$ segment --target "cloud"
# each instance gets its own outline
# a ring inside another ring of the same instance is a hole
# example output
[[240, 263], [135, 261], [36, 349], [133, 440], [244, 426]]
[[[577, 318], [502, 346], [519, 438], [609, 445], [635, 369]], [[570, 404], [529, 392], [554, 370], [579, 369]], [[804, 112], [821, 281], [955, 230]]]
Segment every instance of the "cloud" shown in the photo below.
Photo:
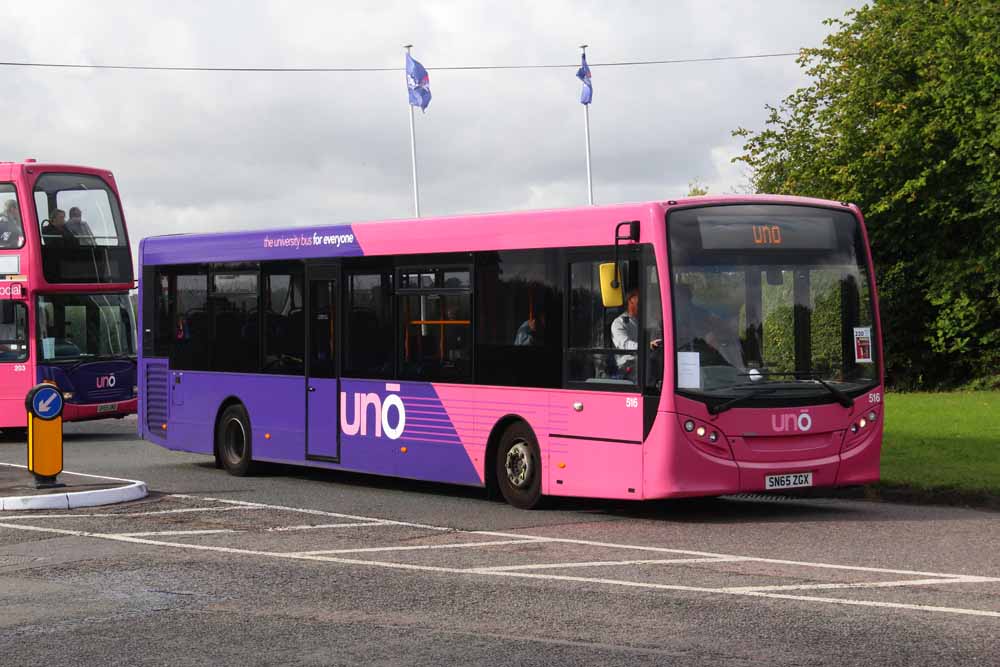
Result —
[[[415, 56], [429, 69], [434, 99], [427, 113], [415, 117], [423, 213], [428, 215], [578, 205], [586, 202], [583, 113], [574, 68], [580, 43], [589, 42], [596, 96], [590, 111], [595, 199], [599, 204], [681, 196], [695, 177], [717, 192], [737, 190], [747, 178], [728, 162], [740, 149], [729, 133], [738, 126], [760, 127], [766, 103], [775, 103], [806, 81], [793, 59], [603, 68], [600, 62], [716, 56], [795, 50], [819, 44], [828, 30], [820, 21], [841, 14], [854, 3], [777, 1], [751, 4], [724, 2], [550, 2], [500, 6], [489, 2], [354, 3], [330, 2], [135, 2], [44, 2], [9, 7], [0, 32], [4, 60], [162, 65], [402, 67], [402, 44], [413, 43]], [[118, 178], [135, 248], [140, 237], [161, 233], [266, 227], [408, 216], [412, 214], [408, 112], [402, 72], [330, 73], [179, 73], [5, 68], [5, 112], [0, 151], [6, 158], [81, 163], [110, 168]], [[566, 63], [565, 69], [447, 71], [435, 66]]]

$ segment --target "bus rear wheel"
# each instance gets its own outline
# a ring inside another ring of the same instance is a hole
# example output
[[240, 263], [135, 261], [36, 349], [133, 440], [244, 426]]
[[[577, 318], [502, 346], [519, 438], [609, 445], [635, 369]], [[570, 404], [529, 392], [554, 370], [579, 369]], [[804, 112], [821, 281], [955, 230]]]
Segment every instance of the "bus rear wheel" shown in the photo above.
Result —
[[522, 509], [531, 509], [539, 507], [542, 499], [541, 488], [541, 459], [538, 445], [530, 428], [525, 423], [516, 423], [506, 429], [497, 448], [496, 467], [496, 476], [497, 484], [505, 500], [513, 506]]
[[251, 431], [248, 413], [242, 404], [234, 404], [227, 407], [222, 414], [216, 428], [216, 447], [219, 460], [228, 473], [235, 476], [246, 476], [252, 472]]

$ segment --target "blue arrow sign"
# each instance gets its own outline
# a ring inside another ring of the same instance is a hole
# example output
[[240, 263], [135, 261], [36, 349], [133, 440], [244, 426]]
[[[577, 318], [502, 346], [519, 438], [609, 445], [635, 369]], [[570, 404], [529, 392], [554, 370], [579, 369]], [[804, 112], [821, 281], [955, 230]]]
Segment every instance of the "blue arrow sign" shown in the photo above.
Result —
[[63, 406], [63, 399], [59, 390], [55, 387], [46, 385], [37, 389], [33, 397], [31, 405], [33, 414], [37, 417], [44, 420], [50, 420], [55, 418], [61, 413]]

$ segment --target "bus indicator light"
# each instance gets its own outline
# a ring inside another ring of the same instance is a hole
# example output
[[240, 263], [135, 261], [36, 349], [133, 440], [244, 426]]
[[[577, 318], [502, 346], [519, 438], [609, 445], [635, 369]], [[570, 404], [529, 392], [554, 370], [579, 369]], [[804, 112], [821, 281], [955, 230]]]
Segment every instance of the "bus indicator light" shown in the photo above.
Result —
[[270, 440], [271, 438], [271, 434], [266, 432], [264, 436], [265, 440]]
[[408, 449], [406, 446], [402, 446], [400, 449], [401, 453], [407, 453]]
[[167, 425], [168, 424], [164, 423], [161, 425], [161, 429], [165, 431], [166, 429], [167, 431]]

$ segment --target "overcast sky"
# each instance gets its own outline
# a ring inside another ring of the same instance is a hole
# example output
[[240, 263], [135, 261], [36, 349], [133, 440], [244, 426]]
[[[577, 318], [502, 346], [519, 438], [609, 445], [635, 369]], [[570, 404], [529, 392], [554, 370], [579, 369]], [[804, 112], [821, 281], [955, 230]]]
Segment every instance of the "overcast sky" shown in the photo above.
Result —
[[[411, 0], [407, 2], [177, 1], [122, 0], [84, 3], [38, 0], [5, 4], [0, 25], [0, 61], [238, 67], [403, 67], [402, 44], [414, 43], [413, 55], [429, 70], [433, 100], [426, 114], [415, 114], [422, 215], [583, 205], [587, 202], [583, 114], [574, 65], [565, 69], [436, 71], [434, 67], [579, 63], [579, 45], [587, 42], [590, 63], [711, 57], [783, 52], [819, 45], [830, 29], [821, 22], [862, 4], [859, 0], [770, 0], [715, 2], [705, 0], [477, 2]], [[407, 97], [403, 72], [329, 73], [175, 73], [0, 67], [4, 87], [0, 159], [75, 163], [109, 168], [117, 177], [133, 242], [153, 234], [285, 226], [413, 216]], [[747, 175], [730, 161], [741, 149], [730, 132], [740, 126], [761, 128], [767, 103], [775, 104], [807, 81], [792, 57], [742, 61], [621, 67], [592, 66], [594, 94], [590, 117], [595, 202], [599, 204], [681, 197], [696, 178], [714, 193], [745, 191]]]

